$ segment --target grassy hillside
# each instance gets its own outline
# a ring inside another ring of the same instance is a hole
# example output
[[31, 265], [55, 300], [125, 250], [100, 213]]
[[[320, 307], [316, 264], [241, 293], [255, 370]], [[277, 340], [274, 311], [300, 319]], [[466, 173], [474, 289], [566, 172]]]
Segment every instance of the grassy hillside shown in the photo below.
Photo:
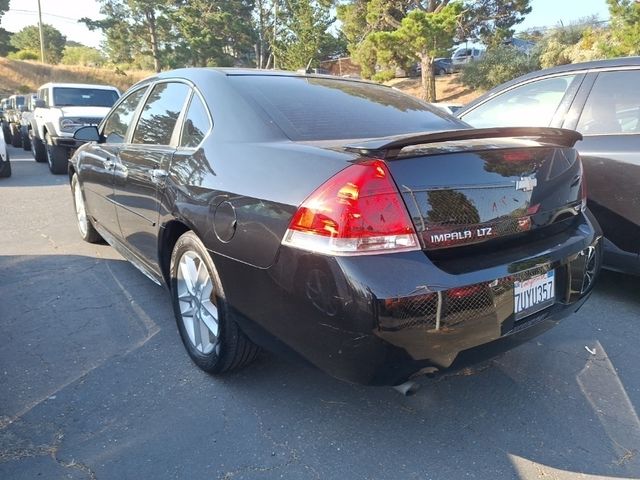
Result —
[[[459, 79], [459, 74], [453, 74], [449, 75], [436, 76], [436, 96], [438, 102], [458, 104], [463, 105], [471, 101], [480, 96], [484, 92], [471, 90], [463, 85]], [[401, 90], [405, 93], [419, 97], [421, 93], [421, 85], [420, 78], [398, 78], [386, 83]]]
[[48, 65], [30, 61], [23, 61], [11, 60], [0, 57], [0, 95], [4, 96], [18, 92], [35, 92], [40, 85], [49, 82], [60, 82], [106, 84], [115, 86], [123, 91], [138, 81], [153, 74], [153, 72], [143, 71], [118, 72], [112, 69], [59, 65]]

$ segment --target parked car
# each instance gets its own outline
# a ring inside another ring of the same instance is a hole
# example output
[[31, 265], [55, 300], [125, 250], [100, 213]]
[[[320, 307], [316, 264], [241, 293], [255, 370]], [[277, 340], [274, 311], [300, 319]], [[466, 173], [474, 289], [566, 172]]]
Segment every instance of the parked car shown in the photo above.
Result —
[[31, 150], [31, 127], [33, 119], [33, 111], [35, 108], [35, 102], [37, 99], [37, 92], [26, 96], [25, 105], [20, 117], [20, 126], [21, 144], [24, 150]]
[[7, 112], [8, 108], [9, 100], [8, 98], [3, 98], [0, 102], [0, 125], [3, 134], [3, 138], [6, 143], [11, 143], [11, 134], [7, 117]]
[[442, 75], [449, 74], [454, 72], [451, 58], [436, 58], [433, 63], [434, 75]]
[[451, 58], [452, 64], [452, 69], [455, 71], [459, 71], [466, 65], [471, 62], [479, 60], [484, 56], [485, 50], [475, 47], [471, 48], [461, 47], [455, 50]]
[[0, 135], [0, 178], [5, 178], [11, 176], [11, 167], [9, 154], [6, 143], [4, 139], [4, 135]]
[[605, 267], [628, 273], [640, 274], [640, 174], [640, 88], [640, 56], [562, 66], [529, 74], [493, 89], [458, 112], [459, 117], [474, 127], [511, 126], [544, 126], [574, 129], [582, 133], [584, 138], [575, 145], [582, 158], [587, 176], [589, 207], [602, 227], [605, 237]]
[[90, 243], [103, 238], [155, 282], [169, 286], [180, 336], [192, 360], [205, 371], [219, 373], [245, 365], [256, 356], [258, 345], [295, 354], [340, 379], [367, 384], [398, 384], [416, 375], [454, 369], [513, 346], [545, 330], [578, 309], [588, 297], [599, 269], [599, 229], [585, 206], [581, 163], [572, 146], [581, 135], [560, 129], [473, 129], [451, 116], [394, 89], [367, 82], [293, 73], [235, 69], [187, 69], [165, 72], [132, 86], [99, 125], [77, 129], [75, 139], [84, 143], [70, 160], [69, 175], [81, 237]]
[[9, 97], [8, 100], [5, 116], [8, 126], [10, 134], [10, 143], [15, 147], [21, 147], [20, 122], [20, 117], [25, 105], [25, 96], [17, 94]]
[[47, 161], [51, 172], [55, 174], [67, 173], [68, 160], [73, 151], [81, 144], [73, 138], [74, 131], [84, 125], [98, 125], [121, 94], [116, 87], [103, 85], [63, 83], [47, 83], [39, 88], [33, 116], [31, 123], [31, 147], [36, 161], [41, 162]]

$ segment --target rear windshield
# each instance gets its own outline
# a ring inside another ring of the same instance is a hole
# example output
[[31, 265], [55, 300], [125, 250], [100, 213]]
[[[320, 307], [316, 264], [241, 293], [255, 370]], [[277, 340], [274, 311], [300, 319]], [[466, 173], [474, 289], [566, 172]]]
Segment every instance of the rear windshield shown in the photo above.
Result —
[[280, 128], [293, 141], [368, 138], [427, 131], [461, 128], [467, 126], [436, 108], [391, 88], [364, 83], [337, 79], [311, 78], [287, 76], [267, 76], [249, 75], [229, 77], [241, 94], [255, 102]]
[[21, 106], [25, 104], [25, 98], [21, 96], [17, 96], [19, 97], [15, 97], [15, 100], [16, 106]]
[[87, 106], [110, 107], [116, 102], [119, 97], [118, 93], [114, 90], [85, 88], [61, 87], [57, 87], [53, 89], [53, 104], [58, 107], [65, 106]]

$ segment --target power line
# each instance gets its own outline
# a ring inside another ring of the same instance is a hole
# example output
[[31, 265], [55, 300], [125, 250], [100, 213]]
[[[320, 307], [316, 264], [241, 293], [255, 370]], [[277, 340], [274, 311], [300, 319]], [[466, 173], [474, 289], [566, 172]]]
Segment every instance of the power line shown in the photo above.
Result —
[[[66, 21], [70, 23], [76, 23], [81, 19], [77, 18], [69, 17], [45, 12], [41, 12], [43, 16], [54, 17]], [[38, 15], [38, 12], [33, 10], [11, 9], [7, 13], [15, 12], [25, 14], [36, 16]]]

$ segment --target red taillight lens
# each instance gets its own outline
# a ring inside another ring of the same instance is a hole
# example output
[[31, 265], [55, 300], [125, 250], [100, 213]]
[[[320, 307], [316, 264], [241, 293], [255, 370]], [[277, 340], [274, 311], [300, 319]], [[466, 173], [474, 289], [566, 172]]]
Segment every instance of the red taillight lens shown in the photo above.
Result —
[[379, 160], [372, 160], [354, 164], [341, 171], [320, 187], [304, 201], [294, 216], [283, 240], [284, 244], [316, 252], [341, 255], [413, 250], [419, 249], [418, 240], [405, 206], [384, 162]]

